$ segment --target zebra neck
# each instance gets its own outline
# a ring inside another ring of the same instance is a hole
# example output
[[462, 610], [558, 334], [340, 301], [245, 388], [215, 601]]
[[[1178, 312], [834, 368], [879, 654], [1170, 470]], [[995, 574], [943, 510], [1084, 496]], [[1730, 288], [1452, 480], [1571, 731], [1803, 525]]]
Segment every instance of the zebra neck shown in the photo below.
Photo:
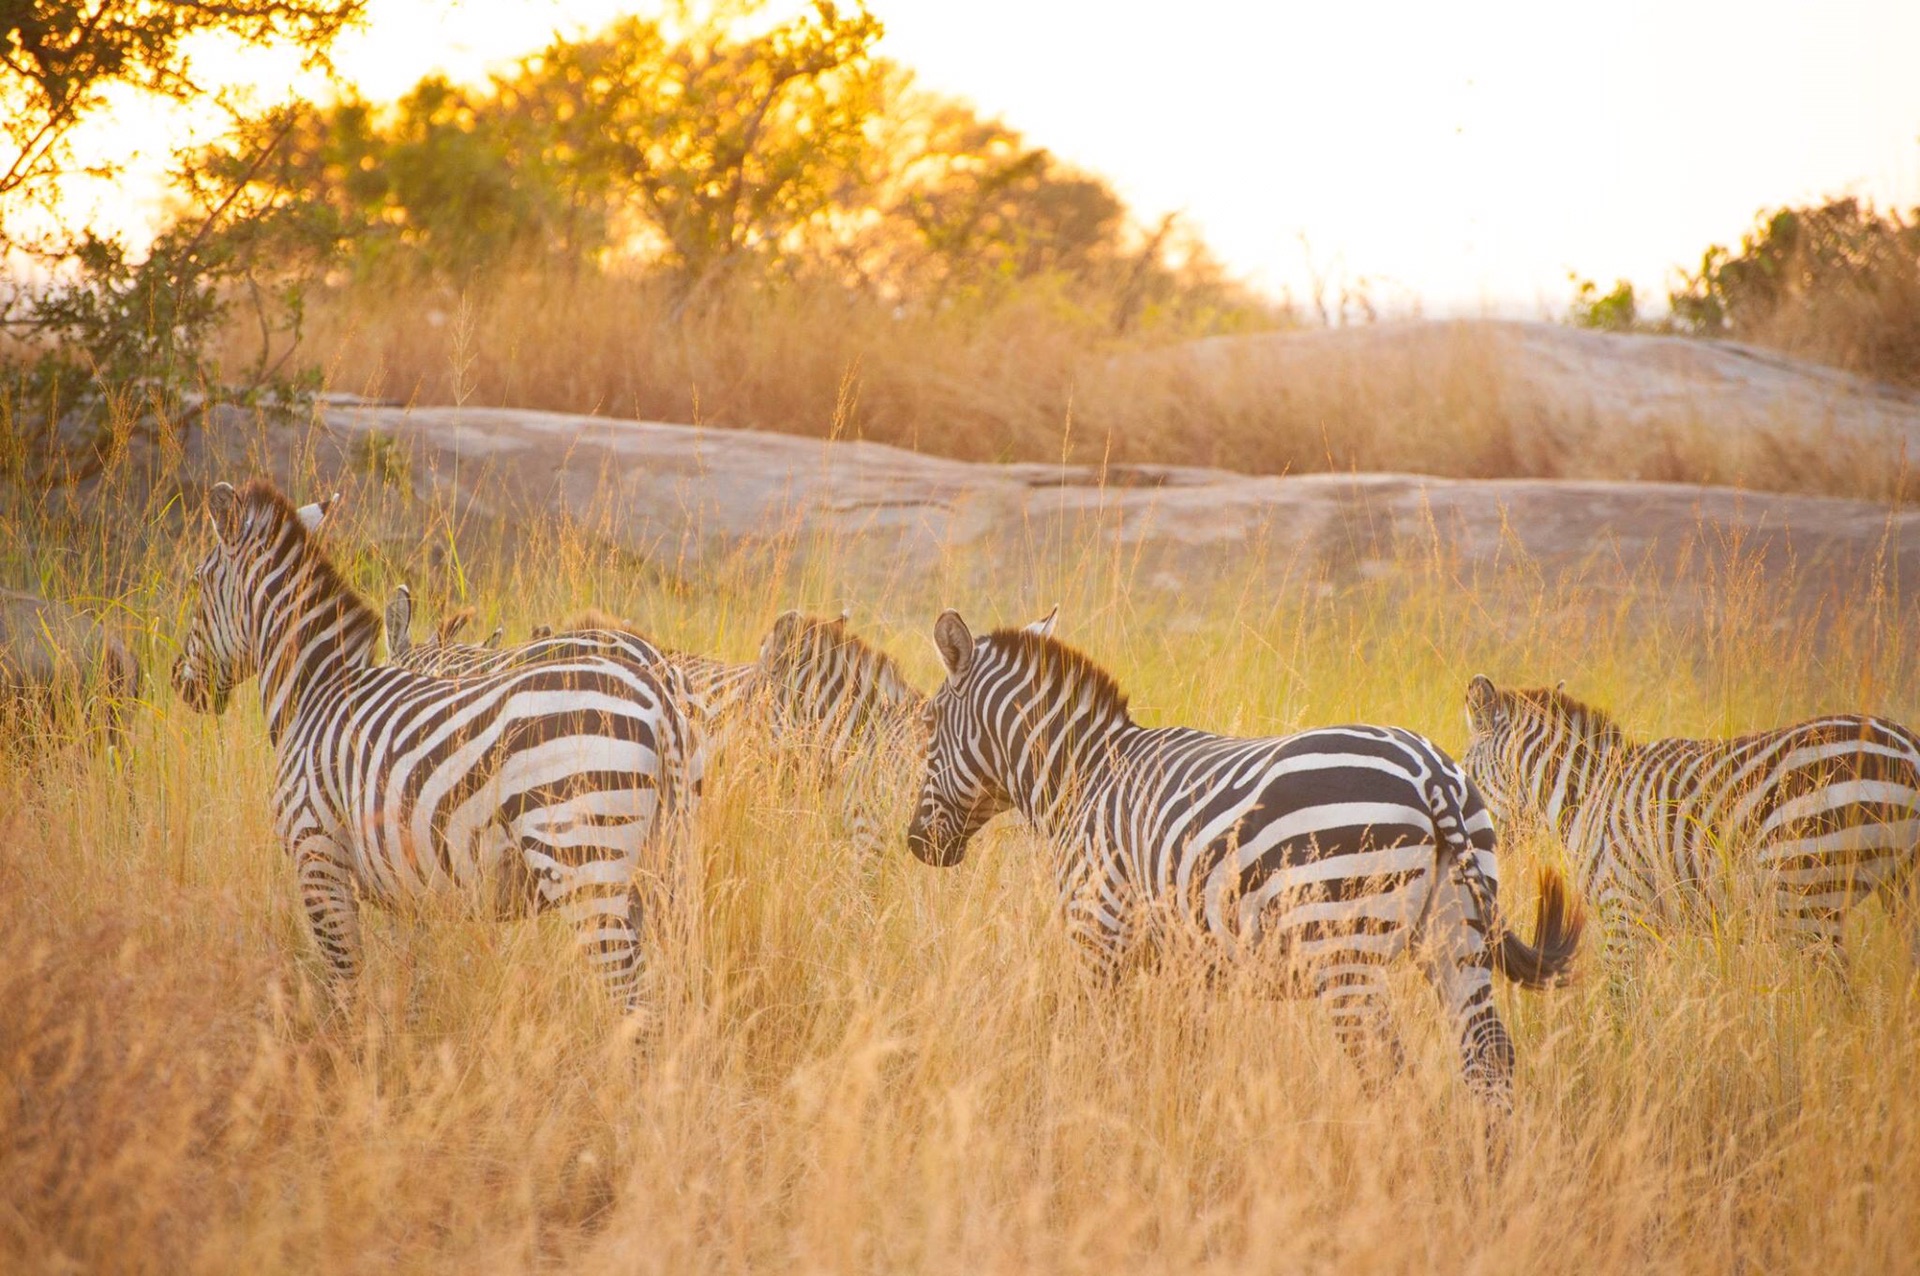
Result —
[[1607, 774], [1620, 764], [1615, 750], [1595, 743], [1577, 742], [1553, 758], [1557, 765], [1545, 768], [1538, 787], [1541, 807], [1549, 823], [1564, 844], [1574, 848], [1576, 837], [1583, 825], [1582, 816], [1600, 795]]
[[840, 703], [820, 710], [816, 719], [826, 725], [826, 754], [835, 765], [843, 764], [859, 750], [876, 741], [901, 738], [918, 718], [919, 705], [902, 700], [888, 693], [888, 689], [876, 682], [868, 682]]
[[370, 666], [380, 626], [370, 608], [327, 573], [303, 563], [292, 572], [288, 586], [279, 590], [261, 590], [256, 605], [257, 658], [263, 713], [270, 739], [277, 746], [306, 703], [317, 694], [339, 683], [350, 670]]
[[1079, 807], [1100, 782], [1112, 774], [1115, 755], [1124, 748], [1126, 737], [1141, 730], [1126, 718], [1098, 715], [1042, 725], [1009, 749], [1007, 789], [1016, 807], [1031, 825], [1057, 842], [1077, 823]]

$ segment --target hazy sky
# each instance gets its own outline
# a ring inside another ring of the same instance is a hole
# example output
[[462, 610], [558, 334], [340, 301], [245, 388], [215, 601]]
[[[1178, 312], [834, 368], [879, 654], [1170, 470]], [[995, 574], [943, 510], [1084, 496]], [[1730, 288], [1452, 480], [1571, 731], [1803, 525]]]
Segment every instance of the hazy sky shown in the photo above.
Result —
[[[1845, 191], [1907, 206], [1920, 202], [1920, 0], [1613, 0], [1601, 5], [1512, 0], [1118, 3], [1057, 0], [870, 0], [888, 28], [883, 51], [919, 72], [923, 85], [969, 98], [1065, 158], [1106, 175], [1144, 216], [1182, 210], [1233, 269], [1262, 286], [1303, 294], [1310, 260], [1324, 275], [1373, 278], [1376, 297], [1443, 310], [1563, 308], [1569, 269], [1662, 291], [1671, 267], [1741, 233], [1760, 207]], [[639, 5], [608, 0], [373, 0], [371, 25], [341, 47], [339, 63], [372, 97], [394, 96], [431, 69], [469, 78], [564, 31], [593, 27]]]

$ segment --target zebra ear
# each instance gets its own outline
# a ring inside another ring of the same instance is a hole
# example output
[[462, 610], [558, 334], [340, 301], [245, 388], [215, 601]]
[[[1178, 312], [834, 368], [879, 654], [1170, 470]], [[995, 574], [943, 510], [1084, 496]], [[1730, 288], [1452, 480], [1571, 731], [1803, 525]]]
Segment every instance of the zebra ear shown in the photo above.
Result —
[[396, 587], [386, 609], [385, 624], [388, 647], [391, 655], [399, 655], [408, 650], [411, 644], [410, 637], [412, 610], [412, 601], [409, 588], [403, 584]]
[[761, 644], [760, 658], [763, 663], [770, 661], [785, 653], [794, 641], [794, 632], [802, 621], [801, 612], [790, 609], [779, 614], [774, 620]]
[[1499, 693], [1492, 681], [1483, 675], [1475, 675], [1470, 682], [1466, 697], [1469, 722], [1476, 728], [1489, 729], [1503, 720], [1505, 715], [1500, 703]]
[[487, 637], [482, 646], [488, 649], [499, 649], [504, 639], [505, 630], [503, 626], [497, 626], [495, 630]]
[[1023, 627], [1023, 632], [1034, 634], [1043, 638], [1051, 638], [1057, 623], [1059, 606], [1057, 602], [1050, 611], [1043, 617]]
[[544, 640], [552, 637], [554, 631], [552, 625], [542, 624], [533, 627], [529, 633], [529, 640], [534, 641]]
[[220, 540], [229, 546], [237, 543], [240, 533], [241, 503], [238, 494], [231, 484], [221, 481], [208, 492], [207, 513]]
[[968, 627], [957, 611], [949, 609], [941, 614], [934, 627], [934, 641], [949, 675], [955, 677], [963, 676], [970, 668], [974, 660], [975, 650], [973, 637]]
[[337, 492], [318, 501], [301, 506], [297, 509], [296, 514], [302, 525], [309, 534], [317, 533], [333, 504], [340, 498]]

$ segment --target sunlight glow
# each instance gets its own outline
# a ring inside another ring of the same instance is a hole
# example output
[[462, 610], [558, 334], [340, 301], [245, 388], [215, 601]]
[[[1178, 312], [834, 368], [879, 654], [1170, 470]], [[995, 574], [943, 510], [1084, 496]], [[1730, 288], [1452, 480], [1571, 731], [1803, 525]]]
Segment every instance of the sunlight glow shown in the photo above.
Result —
[[[1920, 202], [1920, 5], [1891, 0], [1627, 0], [1600, 8], [1501, 0], [1336, 5], [1192, 0], [1180, 6], [1024, 0], [871, 0], [889, 30], [882, 50], [919, 73], [924, 86], [971, 99], [1063, 157], [1110, 178], [1144, 218], [1180, 210], [1231, 267], [1262, 287], [1306, 299], [1316, 272], [1331, 292], [1360, 279], [1387, 309], [1535, 314], [1564, 309], [1569, 269], [1608, 283], [1620, 276], [1661, 297], [1671, 269], [1740, 234], [1760, 208], [1847, 192], [1902, 206]], [[392, 98], [432, 70], [469, 80], [562, 32], [590, 30], [637, 6], [610, 0], [374, 0], [369, 27], [342, 41], [338, 65], [371, 98]], [[197, 125], [185, 116], [139, 109], [96, 131], [98, 144], [140, 142], [144, 157], [125, 183], [91, 195], [105, 223], [134, 227], [151, 214], [165, 153]], [[220, 62], [217, 49], [203, 65], [272, 93], [302, 81], [290, 64]]]

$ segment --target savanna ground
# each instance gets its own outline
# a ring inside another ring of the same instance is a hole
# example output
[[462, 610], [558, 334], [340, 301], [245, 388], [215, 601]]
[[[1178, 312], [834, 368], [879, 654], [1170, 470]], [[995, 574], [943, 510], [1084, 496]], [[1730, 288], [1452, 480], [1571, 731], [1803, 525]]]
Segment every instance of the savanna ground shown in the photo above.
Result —
[[[268, 819], [269, 750], [249, 696], [218, 722], [189, 714], [163, 682], [190, 603], [185, 583], [207, 535], [189, 487], [109, 482], [76, 515], [10, 488], [0, 549], [6, 574], [60, 597], [109, 599], [135, 634], [151, 680], [128, 763], [15, 739], [0, 791], [0, 1264], [12, 1270], [865, 1270], [1892, 1271], [1911, 1264], [1920, 1233], [1920, 1007], [1902, 919], [1868, 906], [1850, 928], [1847, 978], [1809, 962], [1736, 907], [1712, 935], [1653, 943], [1617, 982], [1587, 953], [1571, 988], [1499, 995], [1519, 1048], [1518, 1102], [1504, 1165], [1491, 1171], [1429, 992], [1403, 971], [1401, 1011], [1413, 1066], [1379, 1098], [1366, 1098], [1317, 1008], [1149, 970], [1107, 996], [1089, 990], [1048, 906], [1044, 868], [1029, 836], [1002, 820], [957, 870], [932, 871], [899, 852], [860, 864], [818, 785], [738, 744], [716, 759], [687, 906], [661, 936], [658, 1022], [638, 1037], [605, 1004], [560, 925], [369, 914], [369, 971], [351, 1008], [331, 1005]], [[611, 551], [593, 526], [536, 523], [507, 535], [460, 529], [431, 501], [372, 486], [352, 493], [329, 536], [337, 559], [376, 601], [404, 574], [431, 598], [470, 598], [515, 634], [589, 603], [633, 617], [668, 644], [745, 659], [782, 608], [840, 609], [932, 687], [931, 617], [948, 604], [981, 621], [1021, 622], [1061, 600], [1063, 636], [1117, 671], [1142, 720], [1260, 734], [1353, 719], [1403, 723], [1459, 750], [1467, 678], [1569, 682], [1642, 733], [1728, 733], [1840, 707], [1917, 719], [1915, 622], [1896, 597], [1868, 596], [1818, 626], [1778, 611], [1785, 582], [1732, 571], [1707, 584], [1704, 611], [1673, 611], [1649, 580], [1562, 586], [1529, 575], [1465, 587], [1442, 559], [1410, 557], [1398, 574], [1337, 589], [1266, 564], [1178, 598], [1134, 583], [1130, 563], [1105, 543], [1021, 543], [996, 564], [955, 553], [923, 579], [879, 585], [842, 557], [745, 551], [690, 580]], [[1503, 902], [1530, 926], [1533, 864], [1556, 857], [1553, 843], [1522, 835], [1502, 847]], [[395, 556], [395, 532], [443, 552]]]

